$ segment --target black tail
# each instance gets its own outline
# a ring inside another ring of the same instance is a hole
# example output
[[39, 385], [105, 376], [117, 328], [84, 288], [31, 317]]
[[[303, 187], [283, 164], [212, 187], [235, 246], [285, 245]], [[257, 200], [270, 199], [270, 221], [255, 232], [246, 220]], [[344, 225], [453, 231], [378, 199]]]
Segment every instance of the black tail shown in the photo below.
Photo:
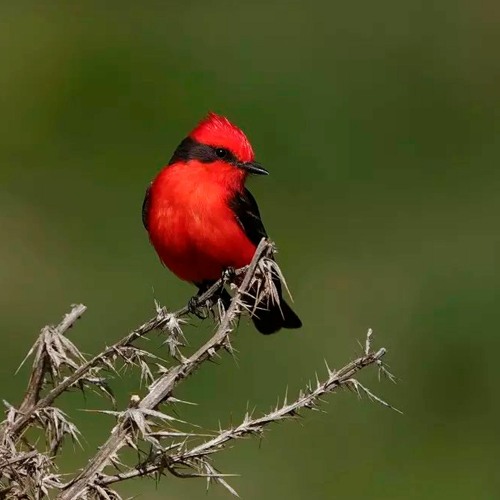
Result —
[[[261, 333], [266, 335], [274, 333], [278, 331], [282, 328], [291, 329], [297, 329], [303, 326], [300, 319], [297, 315], [285, 301], [281, 295], [281, 285], [278, 281], [276, 284], [280, 298], [279, 304], [270, 303], [267, 297], [255, 308], [253, 303], [248, 298], [246, 301], [250, 310], [255, 310], [251, 318], [257, 330]], [[229, 293], [224, 289], [221, 294], [221, 298], [226, 308], [228, 308], [231, 300]]]
[[[274, 333], [278, 331], [282, 328], [291, 329], [296, 329], [302, 327], [302, 323], [300, 319], [297, 315], [285, 301], [281, 295], [281, 285], [278, 280], [276, 284], [280, 298], [279, 304], [268, 304], [268, 298], [264, 299], [257, 307], [252, 316], [252, 320], [257, 330], [261, 333], [266, 335]], [[232, 297], [224, 287], [219, 294], [225, 308], [227, 309], [231, 303]], [[201, 293], [212, 284], [209, 283], [201, 285], [196, 285], [200, 288], [199, 293]], [[253, 304], [249, 304], [250, 311], [254, 308]]]
[[278, 331], [282, 328], [293, 329], [301, 328], [302, 324], [300, 319], [282, 297], [279, 304], [271, 304], [269, 310], [267, 304], [260, 304], [252, 317], [252, 320], [257, 330], [261, 333], [266, 335], [274, 333]]

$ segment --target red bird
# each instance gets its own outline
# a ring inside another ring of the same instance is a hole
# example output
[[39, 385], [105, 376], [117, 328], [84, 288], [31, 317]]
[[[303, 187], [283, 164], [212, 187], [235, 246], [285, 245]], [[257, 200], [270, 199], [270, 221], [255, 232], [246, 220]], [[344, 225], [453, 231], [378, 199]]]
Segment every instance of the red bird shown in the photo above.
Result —
[[[160, 172], [146, 192], [142, 211], [143, 223], [149, 234], [150, 240], [161, 260], [180, 279], [196, 284], [200, 294], [221, 277], [222, 273], [229, 268], [240, 268], [250, 263], [258, 244], [263, 237], [267, 237], [255, 199], [244, 186], [248, 174], [268, 175], [267, 171], [254, 161], [253, 149], [244, 133], [224, 117], [211, 113], [177, 147], [168, 165]], [[299, 318], [281, 296], [281, 282], [276, 278], [275, 284], [280, 296], [280, 304], [259, 305], [252, 318], [257, 330], [264, 334], [274, 333], [282, 328], [300, 328], [302, 324]], [[226, 291], [223, 297], [227, 303], [229, 297]]]

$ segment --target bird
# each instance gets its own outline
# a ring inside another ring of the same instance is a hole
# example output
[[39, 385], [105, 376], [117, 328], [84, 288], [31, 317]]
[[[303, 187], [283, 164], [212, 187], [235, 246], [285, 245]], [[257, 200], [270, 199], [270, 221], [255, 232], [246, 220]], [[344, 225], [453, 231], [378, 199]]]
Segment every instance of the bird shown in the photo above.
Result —
[[[194, 284], [198, 289], [198, 296], [211, 286], [229, 269], [237, 269], [249, 264], [260, 241], [267, 236], [255, 198], [244, 185], [249, 175], [267, 175], [268, 171], [255, 161], [253, 148], [243, 131], [223, 116], [211, 112], [203, 118], [175, 150], [169, 162], [157, 175], [147, 189], [142, 208], [142, 221], [149, 235], [149, 239], [161, 262], [180, 279]], [[279, 277], [272, 277], [279, 299], [274, 303], [260, 303], [253, 307], [252, 320], [257, 330], [264, 335], [274, 333], [282, 328], [293, 329], [302, 327], [302, 321], [282, 297], [282, 286]], [[230, 297], [228, 292], [224, 290], [221, 297], [226, 305]]]

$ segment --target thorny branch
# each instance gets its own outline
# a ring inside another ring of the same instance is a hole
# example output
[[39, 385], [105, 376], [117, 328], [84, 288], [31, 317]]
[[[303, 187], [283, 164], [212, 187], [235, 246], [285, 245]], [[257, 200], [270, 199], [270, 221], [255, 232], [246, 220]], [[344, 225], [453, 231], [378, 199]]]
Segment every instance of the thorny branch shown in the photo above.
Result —
[[333, 392], [343, 386], [355, 388], [356, 392], [363, 391], [370, 397], [395, 410], [399, 411], [378, 398], [356, 380], [352, 378], [357, 372], [369, 365], [380, 362], [386, 352], [383, 347], [376, 352], [370, 352], [346, 365], [338, 371], [332, 370], [327, 366], [328, 378], [322, 382], [318, 380], [315, 385], [309, 384], [305, 391], [301, 391], [298, 396], [292, 403], [288, 403], [286, 395], [282, 404], [277, 406], [267, 414], [259, 418], [253, 418], [252, 412], [247, 412], [242, 422], [237, 426], [222, 430], [211, 439], [191, 448], [186, 447], [178, 452], [168, 456], [161, 454], [153, 461], [146, 466], [140, 467], [126, 472], [104, 477], [98, 481], [99, 484], [106, 485], [140, 476], [152, 474], [165, 468], [166, 461], [170, 471], [177, 466], [182, 465], [189, 467], [191, 461], [203, 461], [207, 455], [213, 454], [222, 449], [227, 442], [252, 435], [260, 435], [269, 424], [296, 417], [302, 409], [316, 409], [322, 398], [325, 394]]
[[73, 305], [70, 312], [66, 314], [60, 324], [56, 327], [47, 326], [43, 328], [38, 340], [30, 351], [25, 359], [29, 356], [36, 350], [34, 359], [32, 372], [24, 399], [19, 408], [19, 413], [25, 415], [31, 412], [40, 398], [39, 397], [43, 384], [46, 373], [49, 369], [50, 365], [49, 361], [51, 346], [51, 339], [61, 339], [66, 333], [86, 311], [86, 307], [83, 304]]
[[[15, 436], [23, 431], [38, 410], [51, 405], [60, 395], [73, 386], [96, 366], [106, 364], [107, 360], [140, 338], [154, 330], [167, 326], [169, 322], [173, 322], [175, 327], [175, 320], [189, 314], [189, 306], [186, 305], [174, 313], [167, 313], [165, 309], [158, 308], [157, 315], [152, 318], [114, 344], [81, 365], [72, 373], [58, 384], [46, 395], [37, 401], [33, 397], [30, 406], [26, 405], [23, 412], [19, 409], [20, 416], [7, 430], [11, 435]], [[203, 304], [214, 297], [225, 281], [224, 276], [198, 298], [198, 303]], [[36, 362], [31, 378], [26, 398], [32, 393], [39, 394], [38, 382], [41, 378], [35, 372], [43, 372]], [[81, 304], [74, 307], [67, 316], [73, 317], [75, 310], [80, 311], [79, 318], [87, 308]], [[70, 326], [62, 327], [64, 320], [55, 330], [61, 337]], [[237, 271], [236, 275], [240, 276], [246, 272], [249, 265]], [[6, 432], [4, 427], [0, 433]]]
[[[157, 315], [88, 361], [65, 335], [86, 310], [84, 305], [75, 305], [58, 326], [43, 328], [37, 341], [28, 354], [35, 356], [26, 394], [18, 409], [7, 403], [7, 417], [0, 427], [0, 498], [43, 498], [58, 490], [60, 500], [85, 499], [121, 499], [111, 487], [114, 483], [141, 476], [159, 477], [167, 472], [180, 477], [205, 477], [207, 481], [219, 483], [236, 496], [235, 491], [211, 463], [212, 455], [222, 450], [229, 441], [260, 433], [271, 423], [294, 417], [303, 409], [315, 409], [324, 395], [346, 386], [390, 407], [353, 377], [365, 367], [375, 364], [390, 377], [381, 360], [385, 353], [385, 348], [371, 351], [371, 329], [367, 337], [363, 355], [337, 371], [328, 369], [328, 376], [324, 381], [311, 384], [290, 404], [286, 400], [264, 416], [256, 418], [248, 411], [241, 423], [212, 435], [202, 434], [176, 429], [188, 424], [160, 410], [161, 405], [177, 402], [173, 394], [179, 384], [222, 349], [232, 353], [230, 338], [240, 316], [248, 310], [248, 297], [257, 294], [260, 299], [277, 300], [272, 275], [281, 272], [272, 258], [275, 249], [270, 241], [262, 240], [250, 265], [231, 273], [227, 273], [197, 300], [197, 307], [213, 311], [218, 318], [218, 326], [213, 336], [187, 358], [181, 351], [184, 341], [181, 319], [192, 311], [193, 303], [171, 314], [157, 305]], [[140, 368], [141, 378], [150, 383], [145, 397], [132, 396], [128, 408], [123, 411], [101, 411], [117, 417], [117, 422], [109, 437], [81, 471], [70, 482], [64, 482], [54, 461], [65, 438], [78, 442], [79, 433], [66, 414], [53, 405], [59, 396], [68, 390], [93, 388], [112, 398], [112, 392], [101, 370], [115, 370], [118, 361], [126, 365], [135, 365]], [[135, 346], [135, 341], [156, 329], [165, 331], [169, 353], [176, 362], [168, 368], [161, 365], [160, 358]], [[125, 445], [136, 449], [143, 458], [135, 467], [128, 467], [120, 461], [120, 451]], [[26, 431], [33, 427], [39, 428], [45, 436], [47, 445], [45, 450], [29, 442]], [[224, 284], [237, 289], [226, 312], [217, 297]], [[152, 375], [151, 365], [157, 365], [159, 376]], [[110, 474], [104, 472], [108, 466], [116, 469]]]

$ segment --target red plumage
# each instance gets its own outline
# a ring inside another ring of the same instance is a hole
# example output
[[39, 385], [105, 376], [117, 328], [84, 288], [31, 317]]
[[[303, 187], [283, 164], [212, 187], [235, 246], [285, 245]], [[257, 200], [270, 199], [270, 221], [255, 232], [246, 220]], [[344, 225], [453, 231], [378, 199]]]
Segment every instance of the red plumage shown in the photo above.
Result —
[[234, 153], [237, 158], [243, 162], [250, 162], [254, 160], [254, 154], [253, 149], [245, 134], [241, 129], [234, 125], [226, 118], [210, 112], [207, 117], [201, 121], [194, 130], [190, 133], [190, 137], [203, 144], [214, 145], [225, 148]]
[[[238, 187], [237, 179], [233, 179], [234, 185], [230, 186], [227, 182], [221, 183], [226, 167], [209, 165], [193, 160], [188, 166], [176, 163], [164, 169], [151, 185], [148, 227], [151, 241], [163, 263], [175, 274], [183, 280], [195, 283], [219, 279], [224, 269], [230, 266], [236, 268], [242, 267], [251, 261], [255, 247], [246, 236], [228, 205], [229, 199]], [[189, 167], [189, 175], [184, 171]]]
[[[148, 190], [143, 208], [143, 221], [149, 233], [150, 240], [161, 260], [180, 279], [191, 282], [200, 287], [217, 280], [228, 267], [239, 268], [250, 263], [258, 243], [265, 233], [255, 201], [244, 185], [248, 173], [268, 173], [254, 162], [254, 152], [244, 133], [226, 118], [210, 113], [189, 135], [178, 147], [169, 164], [156, 177]], [[282, 327], [300, 327], [300, 320], [283, 301], [286, 307], [281, 309], [278, 316], [273, 311], [273, 324], [268, 327], [256, 325], [264, 333], [271, 333]], [[286, 325], [285, 310], [291, 312], [296, 320], [294, 324]]]

